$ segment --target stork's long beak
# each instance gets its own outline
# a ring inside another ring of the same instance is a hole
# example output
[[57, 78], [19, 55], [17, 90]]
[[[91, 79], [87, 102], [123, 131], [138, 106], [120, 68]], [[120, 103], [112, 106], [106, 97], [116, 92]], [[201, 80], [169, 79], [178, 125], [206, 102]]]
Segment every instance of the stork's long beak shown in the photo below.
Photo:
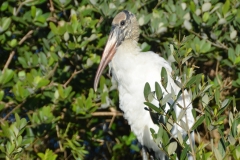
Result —
[[109, 62], [111, 61], [113, 57], [116, 52], [117, 46], [119, 43], [119, 28], [117, 27], [113, 28], [112, 28], [106, 45], [104, 51], [102, 55], [102, 59], [101, 60], [95, 77], [94, 84], [94, 90], [96, 91], [97, 89], [100, 77], [103, 71]]

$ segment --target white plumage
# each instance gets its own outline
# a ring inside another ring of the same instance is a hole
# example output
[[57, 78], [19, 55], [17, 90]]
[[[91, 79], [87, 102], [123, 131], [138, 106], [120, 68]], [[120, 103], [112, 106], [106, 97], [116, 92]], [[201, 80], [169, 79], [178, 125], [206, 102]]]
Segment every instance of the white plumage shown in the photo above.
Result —
[[[149, 129], [152, 128], [158, 133], [158, 127], [152, 120], [149, 112], [144, 109], [146, 107], [144, 104], [145, 100], [143, 92], [145, 84], [147, 81], [153, 90], [156, 81], [160, 83], [161, 78], [160, 74], [163, 66], [165, 68], [168, 74], [168, 79], [167, 90], [169, 93], [173, 90], [176, 95], [179, 93], [180, 89], [174, 82], [171, 76], [172, 69], [168, 62], [158, 55], [152, 52], [141, 52], [137, 43], [139, 32], [138, 24], [135, 16], [130, 11], [122, 11], [114, 19], [112, 25], [113, 26], [100, 63], [96, 76], [94, 86], [95, 90], [96, 90], [100, 75], [108, 63], [113, 73], [113, 77], [118, 83], [120, 105], [120, 109], [124, 112], [125, 119], [127, 119], [131, 129], [141, 144], [154, 151], [157, 159], [165, 159], [166, 157], [165, 153], [161, 151], [156, 143], [154, 142]], [[186, 91], [184, 90], [186, 111], [188, 122], [188, 127], [191, 128], [194, 122], [194, 119], [191, 112], [192, 108], [191, 99]], [[179, 126], [175, 124], [171, 132], [176, 137], [178, 129], [184, 137], [187, 133]], [[174, 108], [177, 118], [181, 110], [182, 109], [175, 105]], [[184, 105], [181, 95], [177, 102], [177, 103], [184, 107]], [[153, 100], [152, 103], [158, 106], [159, 104], [157, 100]], [[170, 108], [167, 104], [166, 111]], [[183, 121], [186, 122], [184, 115]], [[161, 85], [162, 91], [164, 91], [163, 87]], [[189, 156], [189, 160], [193, 157]], [[167, 93], [164, 93], [165, 96]], [[193, 132], [192, 137], [193, 139]]]

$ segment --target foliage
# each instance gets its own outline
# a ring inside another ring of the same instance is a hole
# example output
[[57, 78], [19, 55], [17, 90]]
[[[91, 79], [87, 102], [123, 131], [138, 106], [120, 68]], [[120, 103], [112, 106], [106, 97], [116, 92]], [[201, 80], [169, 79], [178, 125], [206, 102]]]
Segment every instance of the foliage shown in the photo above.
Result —
[[[194, 152], [196, 159], [226, 159], [230, 157], [234, 159], [240, 159], [240, 116], [239, 111], [240, 63], [240, 47], [238, 30], [240, 30], [240, 12], [238, 0], [231, 0], [221, 1], [217, 0], [207, 1], [202, 0], [196, 1], [185, 0], [151, 1], [142, 0], [130, 1], [123, 1], [85, 0], [81, 1], [61, 0], [6, 0], [0, 4], [0, 63], [1, 67], [0, 76], [0, 119], [1, 123], [0, 134], [0, 157], [7, 159], [122, 159], [136, 159], [140, 158], [139, 147], [136, 141], [121, 113], [117, 111], [118, 101], [118, 95], [109, 78], [101, 78], [99, 88], [96, 94], [92, 89], [94, 75], [109, 32], [112, 18], [120, 11], [124, 9], [130, 10], [137, 16], [141, 29], [140, 45], [143, 51], [152, 50], [158, 53], [171, 63], [174, 71], [173, 77], [181, 77], [181, 83], [177, 82], [181, 88], [189, 90], [192, 96], [194, 108], [193, 112], [196, 122], [192, 129], [196, 129], [196, 144]], [[169, 143], [169, 136], [165, 133], [171, 128], [160, 126], [160, 131], [165, 137], [166, 151], [170, 156], [175, 157], [175, 143]], [[184, 141], [178, 136], [177, 140], [183, 147], [183, 153], [192, 150], [186, 146]], [[157, 99], [161, 100], [161, 92], [156, 84]], [[160, 113], [157, 106], [151, 108]], [[158, 140], [159, 136], [153, 132], [154, 137]], [[150, 97], [145, 93], [146, 100]], [[184, 153], [181, 158], [184, 159]]]

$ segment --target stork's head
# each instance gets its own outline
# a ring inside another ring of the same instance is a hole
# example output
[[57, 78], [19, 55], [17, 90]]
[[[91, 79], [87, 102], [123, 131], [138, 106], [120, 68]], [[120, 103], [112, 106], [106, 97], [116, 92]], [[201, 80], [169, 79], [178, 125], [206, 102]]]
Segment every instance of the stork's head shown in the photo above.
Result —
[[96, 91], [100, 77], [104, 69], [111, 60], [116, 52], [117, 48], [121, 45], [123, 41], [128, 40], [138, 41], [139, 33], [139, 26], [136, 18], [135, 15], [128, 11], [124, 10], [116, 15], [114, 19], [113, 19], [111, 31], [109, 35], [109, 37], [103, 53], [101, 61], [97, 71], [94, 83], [94, 90]]

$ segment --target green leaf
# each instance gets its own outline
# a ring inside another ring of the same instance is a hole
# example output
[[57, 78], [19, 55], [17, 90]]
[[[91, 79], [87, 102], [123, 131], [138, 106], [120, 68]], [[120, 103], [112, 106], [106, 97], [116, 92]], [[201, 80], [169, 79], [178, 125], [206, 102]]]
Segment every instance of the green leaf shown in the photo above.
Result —
[[[0, 92], [0, 100], [1, 102], [4, 96], [4, 91], [2, 89]], [[0, 110], [1, 110], [1, 109], [0, 108]]]
[[35, 6], [31, 6], [31, 15], [34, 19], [36, 15], [36, 7]]
[[47, 149], [45, 152], [45, 154], [41, 153], [36, 154], [42, 159], [40, 160], [57, 160], [55, 159], [59, 156], [52, 151], [53, 150]]
[[164, 146], [168, 145], [170, 140], [169, 137], [169, 136], [166, 130], [163, 130], [163, 136], [162, 141], [163, 139], [162, 143], [163, 141], [163, 146]]
[[209, 12], [205, 12], [203, 15], [203, 22], [207, 22], [210, 16]]
[[141, 48], [142, 52], [150, 51], [148, 50], [152, 47], [150, 45], [145, 42], [143, 44], [142, 42]]
[[202, 124], [205, 118], [205, 117], [206, 116], [202, 115], [198, 118], [197, 119], [197, 120], [192, 127], [191, 130], [195, 130], [198, 126]]
[[123, 144], [116, 144], [115, 146], [114, 144], [113, 151], [115, 151], [122, 148]]
[[16, 147], [14, 143], [10, 143], [10, 141], [8, 141], [6, 147], [6, 151], [9, 156], [14, 150], [15, 148]]
[[131, 144], [130, 149], [135, 150], [133, 151], [139, 152], [140, 150], [138, 146], [136, 145]]
[[19, 79], [24, 80], [26, 78], [26, 74], [25, 71], [22, 71], [18, 72], [18, 75]]
[[219, 101], [220, 99], [220, 94], [219, 90], [215, 90], [215, 100], [217, 105], [221, 104], [220, 103]]
[[148, 101], [148, 97], [151, 92], [151, 89], [149, 83], [147, 82], [144, 87], [144, 96], [146, 101]]
[[12, 39], [9, 44], [13, 49], [18, 43], [16, 39]]
[[47, 59], [46, 55], [45, 54], [41, 52], [40, 54], [39, 52], [41, 62], [43, 65], [47, 65], [48, 60]]
[[237, 56], [240, 56], [240, 46], [239, 43], [235, 49], [235, 52]]
[[240, 145], [236, 146], [235, 151], [234, 149], [233, 155], [235, 159], [240, 159]]
[[201, 52], [204, 53], [208, 53], [206, 52], [210, 51], [211, 47], [211, 43], [206, 41], [204, 42], [205, 41], [200, 41], [204, 43], [203, 44], [201, 48]]
[[162, 98], [161, 102], [162, 107], [164, 105], [172, 99], [172, 96], [170, 92], [169, 94], [165, 95], [163, 99]]
[[234, 64], [236, 65], [240, 63], [240, 56], [238, 57], [234, 60]]
[[222, 102], [221, 107], [221, 108], [225, 108], [229, 103], [229, 99], [226, 99]]
[[23, 67], [26, 68], [28, 67], [27, 60], [26, 62], [25, 58], [21, 57], [18, 57], [18, 60]]
[[34, 0], [32, 1], [26, 1], [24, 4], [24, 5], [29, 6], [41, 4], [47, 1], [45, 0]]
[[214, 153], [216, 160], [222, 160], [223, 158], [221, 154], [217, 148], [213, 148]]
[[237, 137], [236, 136], [238, 133], [238, 126], [240, 123], [240, 118], [236, 119], [235, 118], [232, 124], [231, 131], [231, 132], [233, 136], [233, 137]]
[[37, 17], [36, 18], [36, 22], [39, 22], [43, 24], [46, 22], [46, 17], [45, 17], [41, 15]]
[[11, 80], [12, 79], [14, 75], [14, 71], [9, 69], [6, 69], [5, 72], [4, 70], [2, 75], [0, 75], [0, 84], [5, 84]]
[[183, 141], [182, 134], [178, 129], [177, 134], [177, 136], [180, 143], [181, 144], [183, 144]]
[[236, 141], [234, 137], [231, 135], [228, 136], [228, 141], [229, 141], [231, 145], [235, 145]]
[[222, 9], [222, 10], [224, 17], [229, 10], [230, 6], [230, 2], [231, 1], [227, 0], [226, 1], [223, 6]]
[[6, 1], [2, 3], [1, 7], [1, 11], [5, 11], [8, 7], [8, 5], [9, 5], [7, 1]]
[[168, 154], [171, 155], [176, 151], [177, 147], [177, 142], [173, 142], [169, 144], [168, 147]]
[[163, 66], [161, 72], [161, 78], [162, 86], [166, 89], [168, 82], [168, 75], [166, 70]]
[[234, 49], [233, 48], [229, 48], [228, 51], [228, 55], [229, 61], [230, 59], [232, 63], [233, 61], [233, 64], [235, 60], [235, 56]]
[[62, 85], [58, 85], [58, 92], [60, 96], [60, 97], [64, 99], [65, 98], [64, 93], [64, 91]]
[[201, 18], [194, 13], [192, 14], [193, 18], [198, 25], [200, 25], [201, 21]]
[[191, 79], [187, 82], [186, 87], [186, 88], [191, 87], [191, 85], [195, 83], [198, 78], [199, 80], [199, 75], [191, 77]]
[[148, 102], [152, 102], [155, 97], [155, 92], [150, 92], [147, 99], [148, 99]]
[[158, 82], [155, 82], [155, 90], [158, 101], [162, 99], [163, 97], [162, 89], [161, 88]]
[[159, 125], [158, 134], [157, 132], [157, 137], [155, 137], [156, 141], [156, 144], [160, 144], [162, 142], [163, 134], [163, 129], [162, 125]]
[[183, 64], [187, 61], [193, 56], [191, 55], [188, 56], [184, 58], [183, 57], [182, 64]]
[[0, 29], [1, 27], [0, 33], [1, 33], [7, 30], [9, 27], [11, 23], [11, 18], [3, 17], [0, 24], [1, 24]]
[[[180, 112], [179, 117], [178, 115], [177, 121], [180, 121], [183, 117], [184, 115], [185, 116], [186, 113], [186, 110], [184, 109], [183, 108]], [[186, 118], [184, 117], [184, 119]]]
[[161, 113], [161, 110], [157, 107], [151, 103], [147, 102], [144, 102], [144, 104], [153, 110], [159, 113]]
[[50, 80], [46, 79], [41, 79], [38, 84], [37, 87], [38, 88], [42, 88], [40, 87], [47, 86], [49, 84]]
[[184, 147], [182, 152], [181, 153], [180, 160], [185, 160], [187, 157], [187, 153], [190, 148], [190, 146], [188, 145]]
[[49, 25], [51, 29], [51, 30], [54, 34], [58, 35], [58, 29], [54, 23], [52, 22], [50, 22]]

